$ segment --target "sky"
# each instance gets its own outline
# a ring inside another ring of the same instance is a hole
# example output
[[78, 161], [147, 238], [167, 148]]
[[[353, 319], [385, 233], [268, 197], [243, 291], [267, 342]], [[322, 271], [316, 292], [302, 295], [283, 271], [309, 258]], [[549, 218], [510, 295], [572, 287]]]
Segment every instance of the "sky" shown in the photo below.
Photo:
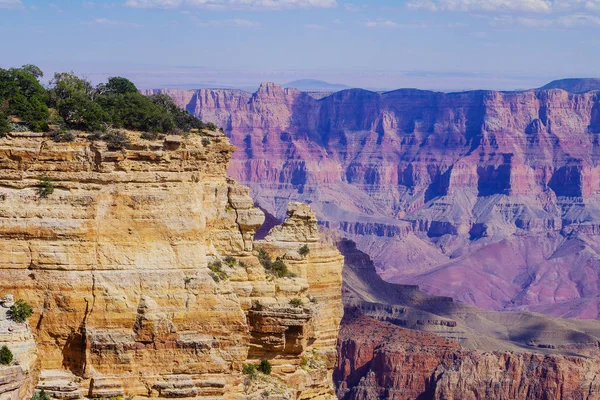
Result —
[[0, 34], [3, 39], [0, 68], [15, 67], [28, 63], [39, 65], [49, 78], [56, 71], [73, 71], [97, 83], [115, 75], [128, 77], [141, 88], [184, 87], [234, 87], [252, 90], [265, 80], [282, 84], [298, 79], [317, 79], [376, 90], [387, 90], [404, 87], [449, 91], [476, 89], [514, 90], [540, 86], [554, 79], [570, 77], [600, 77], [600, 0], [229, 0], [124, 0], [102, 1], [60, 0], [0, 0]]

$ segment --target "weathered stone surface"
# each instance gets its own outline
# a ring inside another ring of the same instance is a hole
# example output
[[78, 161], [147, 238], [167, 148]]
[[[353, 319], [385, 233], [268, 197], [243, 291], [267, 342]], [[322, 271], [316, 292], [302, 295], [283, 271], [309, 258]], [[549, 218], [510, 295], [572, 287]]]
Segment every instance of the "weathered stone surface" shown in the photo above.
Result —
[[20, 400], [28, 398], [32, 395], [39, 372], [38, 356], [35, 342], [30, 328], [29, 323], [18, 323], [13, 321], [9, 316], [9, 309], [14, 303], [14, 297], [11, 293], [7, 293], [0, 301], [0, 347], [7, 346], [13, 354], [13, 362], [9, 365], [0, 365], [0, 400]]
[[[289, 264], [299, 278], [278, 279], [267, 274], [254, 255], [253, 234], [265, 219], [261, 211], [255, 208], [247, 190], [227, 177], [227, 165], [234, 149], [225, 138], [215, 138], [205, 147], [197, 134], [187, 138], [169, 137], [164, 141], [139, 141], [139, 133], [129, 132], [133, 144], [120, 151], [109, 151], [103, 141], [90, 142], [82, 135], [71, 143], [56, 143], [43, 137], [12, 135], [0, 140], [0, 296], [10, 293], [29, 302], [36, 311], [31, 318], [44, 378], [39, 383], [63, 398], [84, 392], [94, 397], [128, 396], [236, 398], [244, 392], [242, 364], [268, 358], [274, 365], [273, 381], [286, 387], [303, 377], [302, 390], [289, 392], [298, 398], [333, 397], [331, 379], [333, 359], [317, 374], [308, 375], [299, 367], [302, 354], [318, 352], [335, 355], [335, 337], [341, 317], [341, 271], [344, 259], [332, 245], [316, 241], [314, 256]], [[277, 308], [288, 307], [291, 298], [303, 299], [306, 311], [298, 323], [286, 313], [270, 316], [269, 322], [280, 329], [281, 336], [290, 338], [289, 345], [275, 348], [251, 333], [252, 304], [259, 301]], [[38, 195], [37, 188], [40, 177], [50, 177], [55, 191], [45, 198]], [[321, 307], [310, 302], [311, 297], [334, 299], [335, 305]], [[288, 252], [277, 242], [269, 243], [272, 253]], [[329, 281], [307, 277], [320, 270]], [[302, 334], [285, 333], [299, 328]]]

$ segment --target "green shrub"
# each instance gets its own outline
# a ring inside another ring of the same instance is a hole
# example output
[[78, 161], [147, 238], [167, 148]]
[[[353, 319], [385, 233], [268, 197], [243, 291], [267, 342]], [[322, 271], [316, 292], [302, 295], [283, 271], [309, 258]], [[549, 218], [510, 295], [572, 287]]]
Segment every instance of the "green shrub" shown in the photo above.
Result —
[[124, 132], [116, 130], [111, 130], [101, 137], [107, 144], [109, 150], [119, 150], [124, 148], [130, 144], [129, 137]]
[[204, 147], [209, 146], [211, 142], [210, 139], [209, 139], [205, 137], [206, 138], [202, 138], [201, 142]]
[[46, 198], [54, 192], [54, 184], [51, 178], [47, 177], [48, 176], [44, 176], [38, 181], [38, 185], [37, 192], [40, 198]]
[[13, 129], [12, 130], [12, 125], [8, 120], [7, 116], [3, 113], [0, 110], [0, 137], [5, 137], [7, 133], [11, 132]]
[[51, 400], [50, 396], [42, 389], [40, 392], [36, 392], [31, 399], [32, 400]]
[[237, 263], [237, 259], [231, 256], [228, 256], [224, 258], [224, 260], [225, 264], [229, 266], [231, 268], [235, 267]]
[[210, 274], [213, 279], [216, 283], [220, 283], [219, 282], [227, 279], [228, 278], [228, 274], [224, 271], [222, 269], [222, 262], [220, 261], [215, 261], [208, 264], [208, 268], [211, 270]]
[[255, 365], [251, 364], [244, 364], [243, 367], [242, 372], [246, 375], [248, 375], [251, 379], [255, 379], [257, 376], [257, 368]]
[[258, 368], [259, 371], [266, 375], [270, 375], [272, 370], [272, 368], [271, 363], [267, 360], [262, 360]]
[[289, 301], [289, 304], [294, 307], [301, 307], [303, 304], [302, 300], [298, 298], [294, 298]]
[[217, 131], [217, 126], [213, 123], [211, 122], [206, 124], [206, 128], [211, 131]]
[[12, 123], [10, 123], [10, 127], [12, 132], [27, 132], [31, 130], [26, 126], [22, 124]]
[[159, 133], [157, 132], [143, 132], [140, 136], [141, 139], [153, 141], [158, 139], [159, 137]]
[[60, 131], [53, 132], [52, 137], [53, 141], [58, 142], [72, 142], [75, 140], [75, 136], [72, 132], [65, 129], [61, 129]]
[[14, 357], [13, 354], [9, 348], [5, 345], [0, 348], [0, 365], [10, 365], [12, 362]]
[[307, 244], [305, 244], [300, 248], [298, 252], [302, 257], [306, 257], [310, 252], [310, 250]]
[[263, 249], [259, 249], [258, 253], [258, 257], [259, 261], [264, 268], [270, 273], [275, 276], [281, 278], [287, 277], [291, 278], [296, 276], [295, 274], [289, 271], [285, 263], [279, 258], [273, 262], [269, 254]]
[[105, 133], [100, 130], [96, 130], [87, 136], [88, 140], [95, 141], [101, 141]]

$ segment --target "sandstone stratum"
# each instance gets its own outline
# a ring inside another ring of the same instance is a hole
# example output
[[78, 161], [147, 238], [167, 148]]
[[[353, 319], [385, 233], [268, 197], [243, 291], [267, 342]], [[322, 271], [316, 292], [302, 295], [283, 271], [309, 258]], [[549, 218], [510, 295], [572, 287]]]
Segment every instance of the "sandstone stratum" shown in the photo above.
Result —
[[[320, 239], [314, 214], [305, 204], [289, 203], [286, 222], [259, 241], [253, 241], [254, 232], [263, 224], [264, 216], [249, 196], [249, 190], [227, 177], [227, 169], [234, 147], [220, 134], [179, 136], [171, 135], [155, 140], [140, 140], [138, 132], [127, 132], [131, 142], [121, 150], [109, 149], [106, 143], [76, 132], [74, 142], [58, 143], [40, 133], [14, 132], [0, 140], [0, 295], [28, 301], [35, 313], [24, 325], [9, 321], [0, 306], [0, 343], [11, 347], [16, 360], [11, 367], [0, 366], [0, 399], [28, 399], [35, 387], [59, 399], [129, 397], [138, 398], [208, 398], [335, 399], [332, 382], [338, 327], [342, 317], [341, 282], [343, 258], [334, 245]], [[290, 272], [275, 275], [260, 264], [267, 257], [282, 261]], [[272, 364], [272, 375], [244, 373], [248, 364], [257, 364], [266, 359]], [[39, 188], [43, 181], [51, 183], [54, 192], [42, 197]]]
[[359, 248], [372, 256], [381, 275], [390, 282], [418, 285], [426, 292], [491, 310], [506, 311], [529, 310], [559, 317], [595, 319], [600, 315], [599, 265], [600, 253], [600, 95], [598, 82], [593, 80], [556, 81], [542, 89], [514, 92], [475, 91], [460, 93], [442, 93], [409, 89], [377, 93], [359, 89], [345, 90], [317, 99], [297, 90], [266, 82], [253, 94], [235, 90], [159, 90], [172, 96], [180, 106], [203, 119], [224, 127], [237, 149], [229, 170], [232, 176], [252, 189], [251, 195], [260, 207], [281, 220], [285, 215], [288, 199], [310, 203], [322, 223], [356, 242]]

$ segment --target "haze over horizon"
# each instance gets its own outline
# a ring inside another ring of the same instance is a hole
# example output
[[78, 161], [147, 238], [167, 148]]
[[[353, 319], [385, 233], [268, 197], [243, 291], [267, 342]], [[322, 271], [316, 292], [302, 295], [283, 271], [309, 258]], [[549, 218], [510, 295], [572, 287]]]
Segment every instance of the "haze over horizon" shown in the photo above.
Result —
[[5, 56], [0, 62], [2, 68], [31, 63], [38, 65], [45, 71], [47, 80], [55, 71], [73, 70], [96, 83], [116, 74], [129, 77], [141, 88], [174, 87], [232, 87], [251, 90], [265, 80], [281, 84], [300, 79], [318, 79], [333, 83], [376, 90], [389, 90], [404, 87], [447, 91], [477, 89], [511, 90], [538, 87], [554, 79], [599, 76], [595, 67], [599, 61], [600, 0], [378, 0], [374, 1], [314, 0], [151, 0], [78, 1], [0, 0], [0, 10], [4, 23], [0, 28], [3, 37], [12, 37], [19, 31], [19, 40], [5, 42]]

